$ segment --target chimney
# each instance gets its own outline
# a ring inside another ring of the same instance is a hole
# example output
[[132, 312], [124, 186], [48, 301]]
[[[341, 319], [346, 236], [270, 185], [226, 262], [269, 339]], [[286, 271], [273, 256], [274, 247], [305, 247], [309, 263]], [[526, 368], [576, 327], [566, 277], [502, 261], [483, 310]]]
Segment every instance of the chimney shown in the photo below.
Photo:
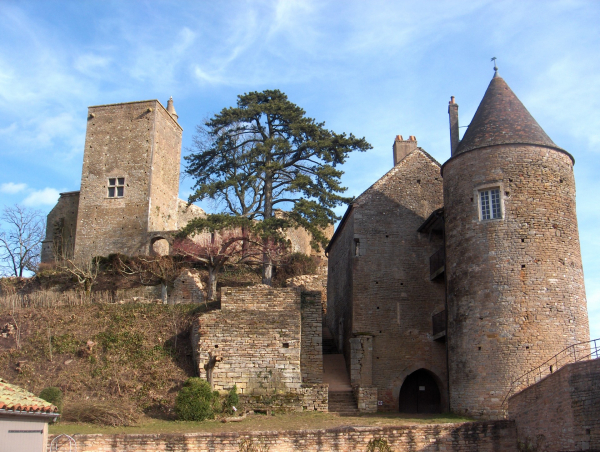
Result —
[[397, 135], [393, 144], [393, 155], [394, 167], [405, 157], [410, 153], [417, 148], [417, 141], [415, 136], [410, 136], [408, 140], [403, 140], [403, 137], [401, 135]]
[[169, 100], [168, 99], [167, 110], [176, 121], [178, 121], [178, 116], [174, 108], [173, 102], [173, 98], [171, 96]]
[[448, 112], [449, 114], [450, 132], [451, 146], [451, 156], [453, 156], [458, 146], [459, 142], [459, 129], [458, 108], [458, 104], [455, 103], [455, 97], [451, 95], [451, 99], [449, 102]]

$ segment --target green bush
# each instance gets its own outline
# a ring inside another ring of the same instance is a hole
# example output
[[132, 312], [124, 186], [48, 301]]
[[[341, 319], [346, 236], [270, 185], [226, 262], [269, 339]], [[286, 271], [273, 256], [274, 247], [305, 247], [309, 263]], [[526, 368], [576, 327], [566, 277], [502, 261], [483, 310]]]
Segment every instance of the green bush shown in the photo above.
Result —
[[47, 387], [41, 391], [39, 397], [44, 400], [54, 405], [58, 408], [59, 412], [62, 412], [63, 402], [62, 398], [63, 396], [62, 391], [57, 387]]
[[239, 405], [239, 398], [237, 392], [237, 387], [235, 384], [229, 391], [225, 397], [222, 406], [222, 411], [227, 414], [232, 415], [235, 413], [233, 409], [234, 405], [237, 408]]
[[193, 421], [201, 421], [214, 418], [215, 409], [219, 402], [219, 395], [218, 391], [212, 391], [208, 382], [202, 379], [194, 377], [189, 379], [184, 383], [184, 387], [180, 390], [176, 398], [175, 405], [175, 412], [180, 420]]
[[302, 253], [297, 252], [291, 254], [282, 262], [276, 267], [276, 279], [284, 283], [286, 279], [302, 275], [309, 275], [316, 274], [317, 268], [317, 263], [315, 259]]

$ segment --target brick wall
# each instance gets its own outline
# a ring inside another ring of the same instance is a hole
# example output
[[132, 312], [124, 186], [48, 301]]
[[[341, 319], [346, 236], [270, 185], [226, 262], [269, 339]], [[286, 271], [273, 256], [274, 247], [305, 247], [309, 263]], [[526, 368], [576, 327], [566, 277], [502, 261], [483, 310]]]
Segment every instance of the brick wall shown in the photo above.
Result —
[[537, 452], [544, 452], [590, 450], [600, 450], [600, 359], [569, 364], [510, 398], [508, 404], [509, 417], [516, 422], [519, 442], [526, 446], [537, 447]]
[[65, 256], [72, 257], [73, 255], [76, 230], [79, 199], [79, 192], [68, 192], [66, 193], [61, 193], [57, 204], [50, 212], [47, 217], [46, 230], [46, 235], [42, 245], [41, 261], [47, 263], [54, 262], [54, 256], [55, 248]]
[[[447, 296], [448, 300], [448, 342], [451, 406], [453, 412], [484, 417], [500, 417], [504, 414], [500, 405], [513, 380], [537, 366], [571, 344], [590, 340], [575, 204], [575, 185], [572, 160], [567, 155], [554, 149], [538, 146], [502, 145], [459, 154], [448, 161], [444, 167]], [[479, 221], [478, 189], [497, 186], [500, 190], [504, 219]]]
[[[345, 316], [344, 323], [351, 314], [351, 331], [347, 331], [346, 342], [351, 337], [372, 336], [372, 384], [379, 389], [379, 400], [384, 400], [381, 409], [397, 411], [399, 407], [398, 397], [403, 380], [412, 372], [424, 368], [434, 373], [441, 384], [440, 390], [443, 398], [445, 393], [446, 369], [445, 344], [432, 341], [432, 328], [431, 315], [444, 306], [444, 281], [430, 281], [429, 257], [443, 245], [441, 237], [420, 233], [416, 231], [432, 212], [442, 206], [442, 183], [439, 164], [420, 149], [415, 149], [357, 199], [329, 253], [328, 308], [328, 325], [335, 329], [340, 317]], [[369, 377], [353, 374], [364, 367], [353, 362], [346, 346], [345, 355], [353, 383], [368, 386], [371, 382], [360, 380]]]
[[[344, 427], [326, 430], [316, 430], [212, 433], [164, 434], [126, 434], [110, 435], [94, 434], [74, 435], [79, 452], [111, 452], [117, 450], [121, 452], [181, 452], [193, 450], [216, 450], [226, 452], [238, 452], [243, 441], [250, 441], [255, 447], [261, 445], [271, 452], [314, 451], [324, 452], [345, 451], [365, 451], [369, 442], [374, 439], [385, 439], [394, 451], [405, 450], [428, 452], [438, 451], [459, 452], [517, 452], [514, 423], [509, 421], [497, 421], [460, 424], [417, 425], [390, 427]], [[50, 435], [49, 442], [56, 436]]]

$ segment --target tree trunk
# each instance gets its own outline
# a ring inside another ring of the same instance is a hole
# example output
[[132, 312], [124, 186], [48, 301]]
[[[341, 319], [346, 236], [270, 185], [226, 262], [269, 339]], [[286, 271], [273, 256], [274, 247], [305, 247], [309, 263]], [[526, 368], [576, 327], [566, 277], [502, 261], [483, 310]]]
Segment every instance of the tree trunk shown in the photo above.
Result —
[[246, 226], [242, 226], [241, 230], [242, 234], [242, 256], [241, 260], [244, 261], [248, 254], [249, 246], [248, 233], [248, 229]]
[[217, 268], [210, 266], [208, 268], [208, 276], [207, 299], [214, 302], [215, 295], [217, 290]]
[[[262, 283], [271, 286], [272, 284], [272, 261], [270, 256], [267, 251], [269, 247], [269, 238], [263, 239], [263, 244], [266, 252], [263, 253], [263, 262]], [[273, 214], [272, 209], [272, 175], [267, 174], [265, 175], [264, 196], [264, 220], [271, 218]]]
[[163, 305], [168, 303], [168, 299], [167, 286], [164, 282], [161, 282], [161, 297]]

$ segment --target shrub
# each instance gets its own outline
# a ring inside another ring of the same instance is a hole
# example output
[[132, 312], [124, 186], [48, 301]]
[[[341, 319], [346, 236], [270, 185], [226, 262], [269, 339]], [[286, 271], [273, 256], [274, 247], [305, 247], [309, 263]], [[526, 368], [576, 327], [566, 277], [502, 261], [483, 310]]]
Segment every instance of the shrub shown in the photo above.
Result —
[[316, 274], [317, 266], [315, 259], [302, 253], [297, 252], [291, 254], [282, 262], [276, 267], [276, 277], [283, 282], [287, 279], [295, 276]]
[[239, 398], [237, 392], [237, 387], [235, 384], [229, 391], [225, 397], [222, 406], [222, 412], [232, 415], [234, 414], [233, 406], [237, 407], [239, 404]]
[[215, 409], [219, 401], [219, 395], [217, 391], [212, 391], [208, 382], [200, 378], [194, 377], [188, 379], [184, 384], [184, 386], [179, 392], [176, 398], [175, 405], [175, 412], [180, 420], [195, 421], [201, 421], [214, 418]]
[[388, 443], [385, 439], [379, 438], [375, 438], [370, 440], [367, 446], [367, 452], [392, 452], [392, 450]]
[[62, 412], [63, 402], [62, 398], [63, 396], [62, 391], [57, 387], [47, 387], [41, 391], [39, 397], [44, 400], [56, 406], [59, 412]]

